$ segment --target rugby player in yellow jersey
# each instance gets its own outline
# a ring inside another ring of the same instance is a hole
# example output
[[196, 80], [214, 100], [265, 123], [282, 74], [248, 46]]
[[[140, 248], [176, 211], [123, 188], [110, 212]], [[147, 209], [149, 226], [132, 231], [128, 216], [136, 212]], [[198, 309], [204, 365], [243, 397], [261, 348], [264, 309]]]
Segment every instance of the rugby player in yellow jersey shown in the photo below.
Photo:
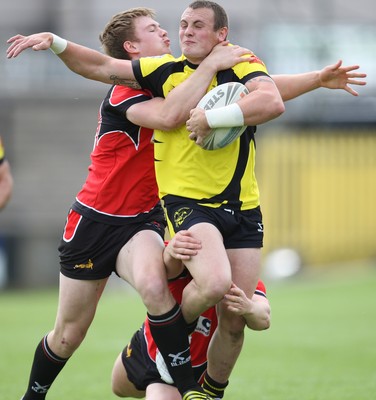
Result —
[[[292, 87], [287, 90], [285, 77], [275, 79], [279, 92], [262, 61], [244, 62], [229, 70], [222, 71], [210, 80], [193, 72], [217, 43], [226, 43], [228, 28], [227, 15], [217, 3], [197, 1], [189, 5], [182, 15], [179, 34], [183, 55], [179, 59], [168, 55], [163, 57], [142, 59], [134, 63], [111, 59], [99, 53], [47, 33], [32, 35], [28, 37], [16, 36], [8, 40], [12, 44], [8, 50], [8, 57], [14, 57], [29, 46], [35, 50], [52, 49], [70, 69], [88, 78], [108, 83], [139, 85], [150, 90], [155, 96], [166, 97], [166, 102], [171, 101], [172, 106], [179, 104], [180, 113], [174, 116], [177, 128], [171, 132], [155, 131], [155, 151], [157, 178], [161, 196], [165, 203], [172, 233], [186, 229], [202, 242], [202, 249], [186, 263], [194, 279], [184, 292], [182, 307], [185, 318], [190, 324], [204, 310], [220, 301], [231, 285], [232, 280], [248, 295], [253, 293], [259, 275], [263, 230], [257, 183], [254, 173], [255, 146], [254, 141], [255, 126], [275, 118], [284, 111], [281, 95], [287, 99], [294, 97]], [[189, 139], [189, 133], [182, 123], [188, 120], [189, 110], [195, 106], [205, 92], [218, 84], [231, 80], [243, 82], [251, 92], [238, 103], [237, 109], [227, 116], [250, 126], [248, 130], [234, 143], [223, 149], [211, 152], [204, 151]], [[221, 384], [226, 382], [242, 347], [244, 320], [233, 316], [220, 307], [220, 322], [209, 351], [209, 375]], [[163, 129], [171, 114], [147, 110], [148, 106], [145, 101], [133, 115], [134, 123], [148, 127]], [[325, 85], [324, 81], [317, 80], [318, 73], [311, 73], [301, 80], [300, 94]], [[347, 85], [355, 75], [349, 76], [348, 72], [355, 68], [344, 70], [337, 64], [331, 71], [340, 71], [342, 88], [349, 91]]]

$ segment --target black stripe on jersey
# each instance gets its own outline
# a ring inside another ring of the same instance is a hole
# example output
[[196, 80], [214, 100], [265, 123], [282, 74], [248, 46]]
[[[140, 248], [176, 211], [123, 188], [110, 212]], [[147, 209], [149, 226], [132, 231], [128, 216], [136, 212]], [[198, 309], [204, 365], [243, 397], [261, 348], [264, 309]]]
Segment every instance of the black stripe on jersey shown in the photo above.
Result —
[[[142, 88], [146, 88], [151, 90], [154, 96], [160, 97], [164, 97], [163, 88], [163, 84], [167, 81], [169, 77], [175, 73], [179, 73], [184, 72], [184, 67], [187, 65], [193, 66], [185, 60], [177, 62], [176, 61], [168, 62], [163, 64], [157, 68], [152, 72], [146, 76], [142, 76], [139, 59], [132, 61], [133, 71], [136, 79]], [[155, 80], [155, 76], [159, 77], [157, 86]]]
[[211, 198], [207, 198], [201, 199], [200, 204], [201, 202], [216, 203], [222, 203], [226, 202], [224, 206], [226, 208], [230, 208], [235, 211], [240, 210], [242, 204], [241, 200], [227, 201], [233, 197], [234, 197], [234, 193], [240, 193], [240, 184], [241, 180], [244, 175], [246, 167], [248, 162], [249, 154], [249, 148], [251, 144], [254, 139], [254, 135], [255, 127], [248, 127], [244, 133], [240, 137], [241, 144], [239, 147], [240, 152], [234, 174], [231, 180], [227, 186], [222, 192]]

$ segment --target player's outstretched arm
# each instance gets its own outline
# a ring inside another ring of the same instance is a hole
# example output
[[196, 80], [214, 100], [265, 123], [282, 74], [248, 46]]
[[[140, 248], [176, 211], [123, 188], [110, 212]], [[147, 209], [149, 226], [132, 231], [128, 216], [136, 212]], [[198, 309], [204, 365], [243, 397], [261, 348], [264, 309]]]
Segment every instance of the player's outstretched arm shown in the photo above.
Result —
[[[130, 60], [121, 60], [110, 57], [92, 49], [65, 40], [49, 32], [44, 32], [28, 36], [18, 35], [12, 37], [6, 42], [10, 44], [7, 50], [7, 58], [15, 58], [24, 51], [30, 48], [35, 51], [51, 49], [65, 64], [72, 71], [89, 79], [111, 84], [121, 84], [131, 86], [136, 85]], [[137, 88], [140, 85], [136, 84]]]
[[287, 101], [321, 87], [332, 89], [342, 89], [355, 96], [359, 94], [350, 85], [365, 86], [367, 81], [363, 80], [368, 76], [364, 73], [356, 71], [359, 69], [359, 65], [346, 66], [342, 66], [342, 61], [340, 60], [333, 65], [329, 65], [318, 71], [314, 71], [298, 74], [272, 75], [272, 77], [276, 84], [281, 94], [283, 101]]
[[239, 316], [243, 316], [249, 328], [255, 330], [264, 330], [270, 328], [270, 305], [267, 298], [258, 294], [254, 294], [250, 300], [243, 291], [233, 283], [229, 291], [225, 296], [223, 301], [228, 310]]

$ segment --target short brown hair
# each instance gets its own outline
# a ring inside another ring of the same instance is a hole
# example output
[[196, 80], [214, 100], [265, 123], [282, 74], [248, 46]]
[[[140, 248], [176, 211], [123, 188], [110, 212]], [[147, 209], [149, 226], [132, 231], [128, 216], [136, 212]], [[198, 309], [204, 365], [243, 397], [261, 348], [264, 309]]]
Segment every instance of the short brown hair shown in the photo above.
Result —
[[202, 1], [198, 0], [191, 3], [188, 7], [192, 9], [196, 9], [205, 8], [212, 9], [214, 13], [214, 31], [216, 31], [224, 27], [229, 27], [228, 17], [226, 12], [223, 7], [216, 3], [211, 1]]
[[136, 8], [132, 8], [114, 15], [107, 24], [102, 32], [99, 36], [104, 52], [109, 56], [120, 59], [130, 59], [129, 55], [125, 50], [123, 46], [125, 41], [136, 41], [140, 39], [136, 37], [134, 19], [144, 16], [148, 17], [155, 18], [155, 11], [152, 9], [144, 7], [138, 7]]

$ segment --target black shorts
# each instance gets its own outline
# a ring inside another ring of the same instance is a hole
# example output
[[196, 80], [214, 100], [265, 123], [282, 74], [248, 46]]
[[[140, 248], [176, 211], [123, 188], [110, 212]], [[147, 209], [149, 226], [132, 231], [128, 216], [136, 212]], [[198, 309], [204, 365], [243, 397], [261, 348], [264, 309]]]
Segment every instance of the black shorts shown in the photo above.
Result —
[[[161, 383], [168, 384], [162, 380], [155, 363], [149, 355], [147, 348], [147, 344], [145, 340], [143, 327], [141, 327], [133, 336], [129, 344], [124, 349], [122, 353], [122, 361], [129, 380], [139, 391], [145, 391], [148, 385], [155, 383]], [[206, 363], [193, 367], [195, 379], [201, 384], [208, 363]]]
[[158, 206], [149, 213], [141, 215], [122, 225], [111, 225], [91, 220], [79, 214], [73, 210], [69, 212], [61, 241], [58, 249], [60, 253], [60, 270], [62, 274], [73, 279], [88, 280], [92, 280], [103, 279], [110, 276], [115, 270], [117, 257], [122, 247], [137, 233], [143, 230], [152, 230], [156, 232], [164, 239], [166, 223], [164, 213], [162, 207]]
[[143, 326], [134, 334], [129, 344], [125, 348], [122, 353], [122, 361], [126, 371], [129, 380], [139, 391], [145, 391], [148, 385], [155, 383], [165, 383], [161, 378], [154, 361], [148, 356], [147, 345], [144, 336]]
[[225, 208], [214, 208], [203, 206], [191, 201], [186, 201], [182, 200], [181, 202], [165, 203], [165, 207], [167, 211], [167, 217], [169, 221], [169, 226], [175, 233], [181, 230], [186, 230], [195, 224], [204, 222], [213, 224], [219, 230], [223, 237], [225, 249], [248, 248], [259, 248], [263, 247], [263, 230], [262, 215], [260, 207], [249, 210], [233, 210]]

